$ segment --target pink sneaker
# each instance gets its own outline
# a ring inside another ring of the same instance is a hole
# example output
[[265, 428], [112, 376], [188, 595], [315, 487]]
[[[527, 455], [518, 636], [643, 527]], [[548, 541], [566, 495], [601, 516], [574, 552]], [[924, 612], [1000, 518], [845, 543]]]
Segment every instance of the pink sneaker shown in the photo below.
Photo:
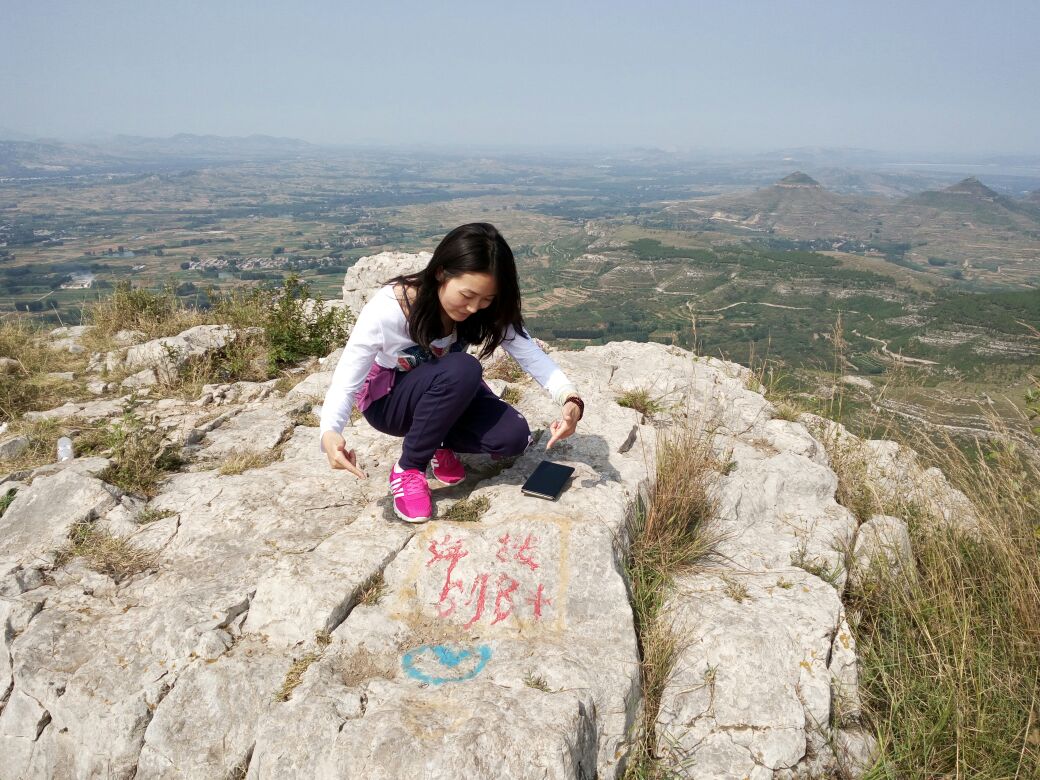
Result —
[[394, 497], [394, 510], [397, 516], [406, 522], [415, 523], [428, 521], [432, 515], [432, 509], [430, 491], [425, 475], [417, 469], [398, 470], [396, 463], [390, 471], [390, 491]]
[[431, 461], [432, 469], [434, 478], [446, 485], [454, 485], [464, 480], [466, 476], [465, 468], [452, 449], [436, 449]]

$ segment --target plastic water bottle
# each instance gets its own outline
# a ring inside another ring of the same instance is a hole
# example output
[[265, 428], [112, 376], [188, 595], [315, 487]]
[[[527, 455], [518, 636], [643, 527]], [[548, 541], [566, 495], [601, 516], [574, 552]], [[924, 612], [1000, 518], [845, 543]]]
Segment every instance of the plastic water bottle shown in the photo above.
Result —
[[74, 458], [74, 454], [73, 445], [71, 439], [67, 437], [60, 437], [57, 443], [57, 456], [59, 462], [69, 460]]

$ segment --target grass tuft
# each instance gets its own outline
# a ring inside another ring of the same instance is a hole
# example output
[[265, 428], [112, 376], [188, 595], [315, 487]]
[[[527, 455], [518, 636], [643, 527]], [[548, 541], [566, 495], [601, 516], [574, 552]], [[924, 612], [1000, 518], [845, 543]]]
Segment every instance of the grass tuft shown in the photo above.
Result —
[[238, 475], [250, 469], [263, 468], [279, 460], [282, 454], [281, 450], [277, 447], [270, 450], [255, 452], [243, 452], [228, 456], [221, 464], [218, 469], [219, 474], [226, 476], [233, 475]]
[[658, 413], [664, 410], [664, 405], [657, 399], [653, 398], [646, 389], [633, 389], [625, 392], [618, 396], [616, 402], [621, 406], [634, 409], [646, 417], [652, 418], [654, 414]]
[[510, 405], [514, 405], [518, 404], [522, 397], [523, 393], [518, 387], [513, 386], [509, 386], [502, 392], [501, 399]]
[[842, 566], [838, 564], [830, 566], [824, 561], [808, 555], [807, 545], [803, 541], [795, 553], [790, 556], [790, 561], [792, 565], [797, 567], [820, 578], [837, 589], [841, 581], [841, 576], [844, 570]]
[[118, 282], [109, 296], [89, 303], [83, 310], [84, 323], [94, 326], [90, 334], [91, 339], [109, 338], [121, 330], [135, 330], [145, 333], [148, 339], [174, 335], [189, 328], [210, 321], [203, 312], [187, 306], [176, 294], [172, 284], [167, 284], [157, 291], [133, 287], [128, 279]]
[[278, 702], [286, 702], [291, 698], [293, 690], [302, 682], [302, 678], [307, 669], [317, 660], [321, 657], [322, 653], [313, 651], [305, 654], [292, 662], [281, 687], [275, 697]]
[[475, 522], [479, 520], [481, 515], [490, 508], [490, 500], [485, 494], [475, 497], [468, 497], [455, 502], [440, 519], [457, 522]]
[[134, 410], [129, 409], [109, 429], [109, 442], [114, 464], [98, 477], [128, 492], [150, 498], [157, 494], [160, 481], [183, 465], [179, 446], [167, 441], [164, 432], [156, 427], [146, 424]]
[[664, 776], [665, 769], [656, 762], [655, 728], [662, 692], [682, 648], [682, 640], [662, 612], [665, 600], [676, 576], [708, 558], [716, 542], [709, 528], [719, 509], [715, 488], [721, 467], [711, 445], [711, 438], [689, 427], [680, 427], [659, 433], [656, 451], [656, 473], [646, 501], [639, 501], [627, 523], [628, 547], [625, 568], [629, 579], [634, 617], [641, 653], [641, 673], [644, 696], [643, 719], [631, 751], [626, 776], [627, 780]]
[[136, 517], [138, 525], [146, 525], [172, 516], [177, 513], [170, 509], [157, 509], [149, 508], [140, 512]]
[[297, 426], [316, 427], [320, 427], [320, 419], [310, 408], [305, 411], [300, 411], [294, 412], [291, 416], [293, 424]]
[[69, 382], [46, 376], [51, 372], [70, 371], [81, 372], [86, 364], [86, 357], [49, 348], [46, 331], [38, 325], [24, 319], [0, 320], [0, 356], [16, 361], [10, 368], [0, 371], [0, 421], [16, 420], [27, 411], [53, 408], [69, 400]]
[[524, 681], [527, 686], [547, 693], [552, 692], [544, 678], [539, 675], [528, 674], [524, 679]]
[[503, 355], [497, 359], [485, 368], [483, 373], [484, 379], [496, 379], [511, 383], [516, 383], [521, 381], [528, 376], [522, 367], [511, 356]]
[[0, 516], [1, 518], [13, 501], [17, 492], [17, 488], [9, 488], [0, 499]]
[[69, 541], [58, 553], [55, 566], [61, 566], [74, 558], [82, 557], [90, 568], [113, 578], [117, 583], [148, 568], [155, 559], [155, 553], [138, 548], [125, 538], [117, 537], [97, 527], [94, 522], [76, 523], [69, 534]]
[[362, 586], [358, 599], [358, 604], [369, 606], [373, 606], [379, 603], [385, 593], [387, 587], [381, 570]]

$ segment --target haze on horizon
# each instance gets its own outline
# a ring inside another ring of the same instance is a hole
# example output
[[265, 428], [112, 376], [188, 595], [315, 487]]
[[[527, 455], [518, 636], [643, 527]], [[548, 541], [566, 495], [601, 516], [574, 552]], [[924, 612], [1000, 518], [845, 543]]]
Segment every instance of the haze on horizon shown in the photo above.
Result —
[[752, 150], [810, 146], [853, 147], [904, 152], [1040, 154], [1040, 46], [1040, 4], [1020, 0], [995, 4], [926, 1], [910, 4], [880, 0], [861, 6], [821, 1], [719, 3], [695, 2], [533, 2], [495, 9], [477, 2], [456, 2], [447, 7], [410, 1], [381, 4], [309, 0], [299, 3], [188, 0], [165, 4], [59, 0], [29, 4], [4, 0], [0, 42], [0, 129], [28, 135], [80, 139], [106, 134], [168, 136], [176, 133], [289, 136], [318, 143], [438, 146], [658, 146], [663, 148]]

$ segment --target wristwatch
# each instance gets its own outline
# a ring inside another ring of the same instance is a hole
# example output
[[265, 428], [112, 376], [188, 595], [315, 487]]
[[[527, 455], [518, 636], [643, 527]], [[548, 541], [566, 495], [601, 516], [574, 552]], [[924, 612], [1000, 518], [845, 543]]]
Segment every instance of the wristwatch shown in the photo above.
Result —
[[584, 404], [582, 400], [578, 395], [572, 395], [565, 398], [564, 405], [569, 402], [573, 402], [578, 406], [579, 410], [579, 421], [582, 419], [584, 411]]

